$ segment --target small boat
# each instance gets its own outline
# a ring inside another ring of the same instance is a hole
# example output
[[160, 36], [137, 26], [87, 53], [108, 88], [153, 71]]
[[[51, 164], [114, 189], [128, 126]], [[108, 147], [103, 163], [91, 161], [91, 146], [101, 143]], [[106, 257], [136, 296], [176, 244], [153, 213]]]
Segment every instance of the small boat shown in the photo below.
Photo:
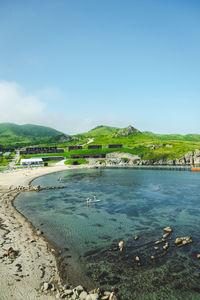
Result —
[[193, 171], [197, 171], [200, 172], [200, 166], [199, 168], [191, 167], [190, 171], [191, 169], [192, 173]]

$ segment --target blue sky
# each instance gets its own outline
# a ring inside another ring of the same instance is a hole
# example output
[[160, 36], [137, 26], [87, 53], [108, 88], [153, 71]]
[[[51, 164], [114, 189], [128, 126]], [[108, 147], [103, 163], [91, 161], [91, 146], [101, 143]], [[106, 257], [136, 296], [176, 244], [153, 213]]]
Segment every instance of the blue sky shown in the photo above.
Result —
[[103, 124], [113, 126], [124, 127], [130, 124], [139, 129], [159, 133], [200, 133], [199, 113], [200, 105], [200, 2], [191, 0], [170, 0], [166, 1], [158, 0], [76, 0], [8, 0], [0, 0], [0, 105], [1, 109], [0, 122], [14, 122], [20, 124], [31, 123], [50, 126], [70, 134], [86, 131], [98, 125]]

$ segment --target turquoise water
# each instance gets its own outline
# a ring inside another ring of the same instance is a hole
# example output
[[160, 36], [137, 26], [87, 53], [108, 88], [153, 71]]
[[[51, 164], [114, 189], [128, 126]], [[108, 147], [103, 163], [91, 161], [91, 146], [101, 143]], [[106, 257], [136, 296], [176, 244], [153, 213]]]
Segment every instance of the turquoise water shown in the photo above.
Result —
[[[126, 169], [93, 169], [91, 170], [72, 170], [46, 176], [36, 179], [32, 184], [44, 186], [64, 186], [63, 189], [26, 193], [20, 194], [15, 201], [15, 206], [32, 222], [34, 226], [41, 229], [48, 238], [52, 240], [60, 247], [62, 264], [69, 274], [70, 281], [74, 284], [83, 283], [87, 288], [100, 287], [108, 289], [116, 287], [119, 299], [200, 299], [200, 262], [195, 255], [200, 252], [200, 173], [194, 173], [179, 171], [144, 170]], [[165, 226], [169, 226], [174, 230], [167, 240], [170, 246], [166, 252], [162, 248], [163, 244], [158, 244], [159, 250], [154, 249], [154, 242], [161, 239]], [[191, 236], [193, 243], [180, 248], [175, 247], [173, 243], [176, 237]], [[124, 251], [120, 257], [119, 251], [108, 250], [117, 247], [120, 239], [124, 239]], [[86, 198], [95, 196], [101, 201], [95, 204], [87, 205]], [[140, 265], [135, 260], [136, 256], [140, 256]], [[151, 255], [155, 255], [155, 261], [151, 261]], [[139, 235], [139, 240], [134, 239], [135, 235]], [[62, 182], [58, 182], [58, 176], [62, 178]]]

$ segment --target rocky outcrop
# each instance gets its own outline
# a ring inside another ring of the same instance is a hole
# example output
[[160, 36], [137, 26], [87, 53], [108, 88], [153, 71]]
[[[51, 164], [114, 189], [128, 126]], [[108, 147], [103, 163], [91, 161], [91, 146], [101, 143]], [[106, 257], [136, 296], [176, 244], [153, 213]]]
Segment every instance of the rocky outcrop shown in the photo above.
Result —
[[112, 137], [127, 136], [128, 136], [132, 134], [133, 133], [141, 133], [140, 131], [130, 125], [128, 127], [121, 129], [116, 133], [112, 135], [114, 136]]
[[163, 158], [159, 160], [151, 159], [153, 160], [145, 160], [143, 159], [139, 156], [128, 153], [114, 152], [106, 154], [106, 159], [101, 160], [101, 159], [95, 160], [97, 159], [94, 159], [90, 160], [90, 164], [98, 166], [135, 166], [139, 165], [148, 166], [189, 166], [193, 165], [196, 166], [200, 166], [200, 150], [196, 149], [194, 153], [191, 151], [187, 153], [182, 157], [181, 158], [171, 159]]

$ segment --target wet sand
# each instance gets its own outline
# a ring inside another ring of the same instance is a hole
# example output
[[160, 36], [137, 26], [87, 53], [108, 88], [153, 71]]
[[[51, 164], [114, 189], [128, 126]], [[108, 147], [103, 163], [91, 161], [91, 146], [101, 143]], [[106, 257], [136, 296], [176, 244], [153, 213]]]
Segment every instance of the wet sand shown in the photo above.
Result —
[[[0, 174], [0, 261], [0, 300], [42, 299], [46, 300], [55, 299], [56, 292], [46, 293], [41, 291], [41, 287], [45, 282], [52, 283], [57, 287], [61, 285], [61, 280], [57, 266], [56, 256], [58, 255], [58, 249], [55, 248], [51, 242], [41, 235], [37, 235], [36, 230], [26, 218], [17, 211], [13, 205], [13, 200], [19, 193], [18, 186], [28, 186], [31, 181], [36, 178], [50, 173], [73, 169], [83, 168], [87, 166], [59, 166], [55, 167], [42, 167], [31, 169], [20, 169], [18, 170]], [[6, 251], [10, 246], [19, 253], [15, 259], [6, 256]]]

